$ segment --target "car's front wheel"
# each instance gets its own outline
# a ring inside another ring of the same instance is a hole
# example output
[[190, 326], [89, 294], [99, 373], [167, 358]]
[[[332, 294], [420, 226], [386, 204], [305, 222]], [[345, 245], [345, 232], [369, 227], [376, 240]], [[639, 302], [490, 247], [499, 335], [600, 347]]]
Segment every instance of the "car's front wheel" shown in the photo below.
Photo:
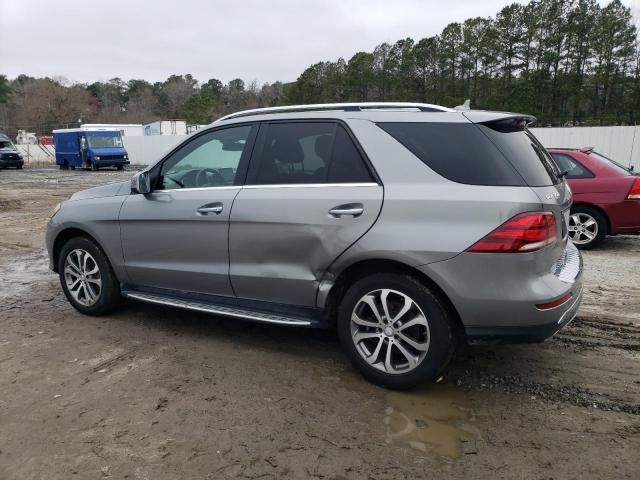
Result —
[[95, 242], [86, 237], [75, 237], [67, 242], [62, 249], [58, 261], [58, 270], [62, 288], [69, 302], [80, 312], [89, 315], [103, 315], [108, 313], [118, 306], [122, 301], [119, 283], [104, 252]]
[[370, 381], [381, 386], [397, 389], [406, 389], [435, 381], [450, 360], [455, 344], [453, 314], [437, 293], [412, 276], [392, 273], [382, 273], [367, 276], [354, 283], [347, 291], [339, 307], [338, 318], [338, 327], [341, 344], [358, 370]]

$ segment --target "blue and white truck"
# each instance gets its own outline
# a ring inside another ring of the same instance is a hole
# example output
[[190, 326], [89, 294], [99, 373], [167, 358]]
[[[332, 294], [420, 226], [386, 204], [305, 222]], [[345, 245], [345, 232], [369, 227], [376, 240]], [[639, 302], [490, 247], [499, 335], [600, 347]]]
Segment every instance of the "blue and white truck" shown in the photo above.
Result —
[[121, 171], [129, 162], [128, 154], [123, 145], [120, 131], [116, 129], [88, 128], [75, 128], [73, 129], [61, 129], [53, 130], [56, 160], [61, 169], [90, 168], [95, 171], [102, 167], [109, 167], [114, 166]]

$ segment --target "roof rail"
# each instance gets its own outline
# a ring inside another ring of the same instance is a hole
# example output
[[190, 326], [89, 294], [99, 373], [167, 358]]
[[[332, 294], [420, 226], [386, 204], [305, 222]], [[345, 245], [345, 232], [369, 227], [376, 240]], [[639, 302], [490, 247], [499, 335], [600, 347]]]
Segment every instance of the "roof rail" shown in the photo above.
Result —
[[286, 113], [316, 111], [356, 111], [373, 110], [396, 109], [415, 109], [424, 112], [454, 112], [454, 109], [432, 104], [405, 102], [361, 102], [357, 103], [338, 103], [316, 104], [298, 105], [275, 107], [262, 108], [240, 111], [225, 116], [215, 121], [214, 123], [235, 118], [256, 115], [274, 113]]

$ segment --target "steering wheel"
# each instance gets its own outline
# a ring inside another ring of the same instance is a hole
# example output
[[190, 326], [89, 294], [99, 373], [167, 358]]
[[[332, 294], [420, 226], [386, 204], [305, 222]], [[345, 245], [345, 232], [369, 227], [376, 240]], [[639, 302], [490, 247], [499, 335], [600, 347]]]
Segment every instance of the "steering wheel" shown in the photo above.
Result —
[[196, 176], [195, 181], [197, 187], [202, 187], [211, 186], [211, 183], [208, 178], [208, 174], [212, 176], [214, 181], [213, 185], [217, 186], [221, 185], [222, 186], [226, 184], [224, 177], [217, 171], [211, 168], [204, 168], [199, 170]]

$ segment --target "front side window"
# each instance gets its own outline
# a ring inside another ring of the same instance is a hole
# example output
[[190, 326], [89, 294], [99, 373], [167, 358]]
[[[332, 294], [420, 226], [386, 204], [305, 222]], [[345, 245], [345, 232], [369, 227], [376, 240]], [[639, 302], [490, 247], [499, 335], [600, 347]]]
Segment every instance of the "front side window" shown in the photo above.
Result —
[[343, 126], [335, 123], [313, 122], [301, 123], [277, 123], [265, 125], [259, 143], [262, 147], [256, 158], [258, 167], [253, 183], [266, 185], [273, 184], [361, 183], [373, 182], [372, 177], [364, 162], [364, 160]]
[[552, 154], [553, 157], [557, 164], [560, 171], [563, 172], [567, 172], [566, 177], [570, 179], [583, 178], [592, 178], [593, 174], [572, 158], [570, 156], [562, 154]]
[[120, 136], [88, 136], [87, 139], [90, 148], [119, 148], [124, 147]]
[[230, 186], [235, 184], [241, 158], [246, 146], [252, 127], [248, 125], [223, 129], [207, 133], [196, 138], [185, 145], [177, 151], [162, 165], [158, 184], [160, 189], [173, 189]]

